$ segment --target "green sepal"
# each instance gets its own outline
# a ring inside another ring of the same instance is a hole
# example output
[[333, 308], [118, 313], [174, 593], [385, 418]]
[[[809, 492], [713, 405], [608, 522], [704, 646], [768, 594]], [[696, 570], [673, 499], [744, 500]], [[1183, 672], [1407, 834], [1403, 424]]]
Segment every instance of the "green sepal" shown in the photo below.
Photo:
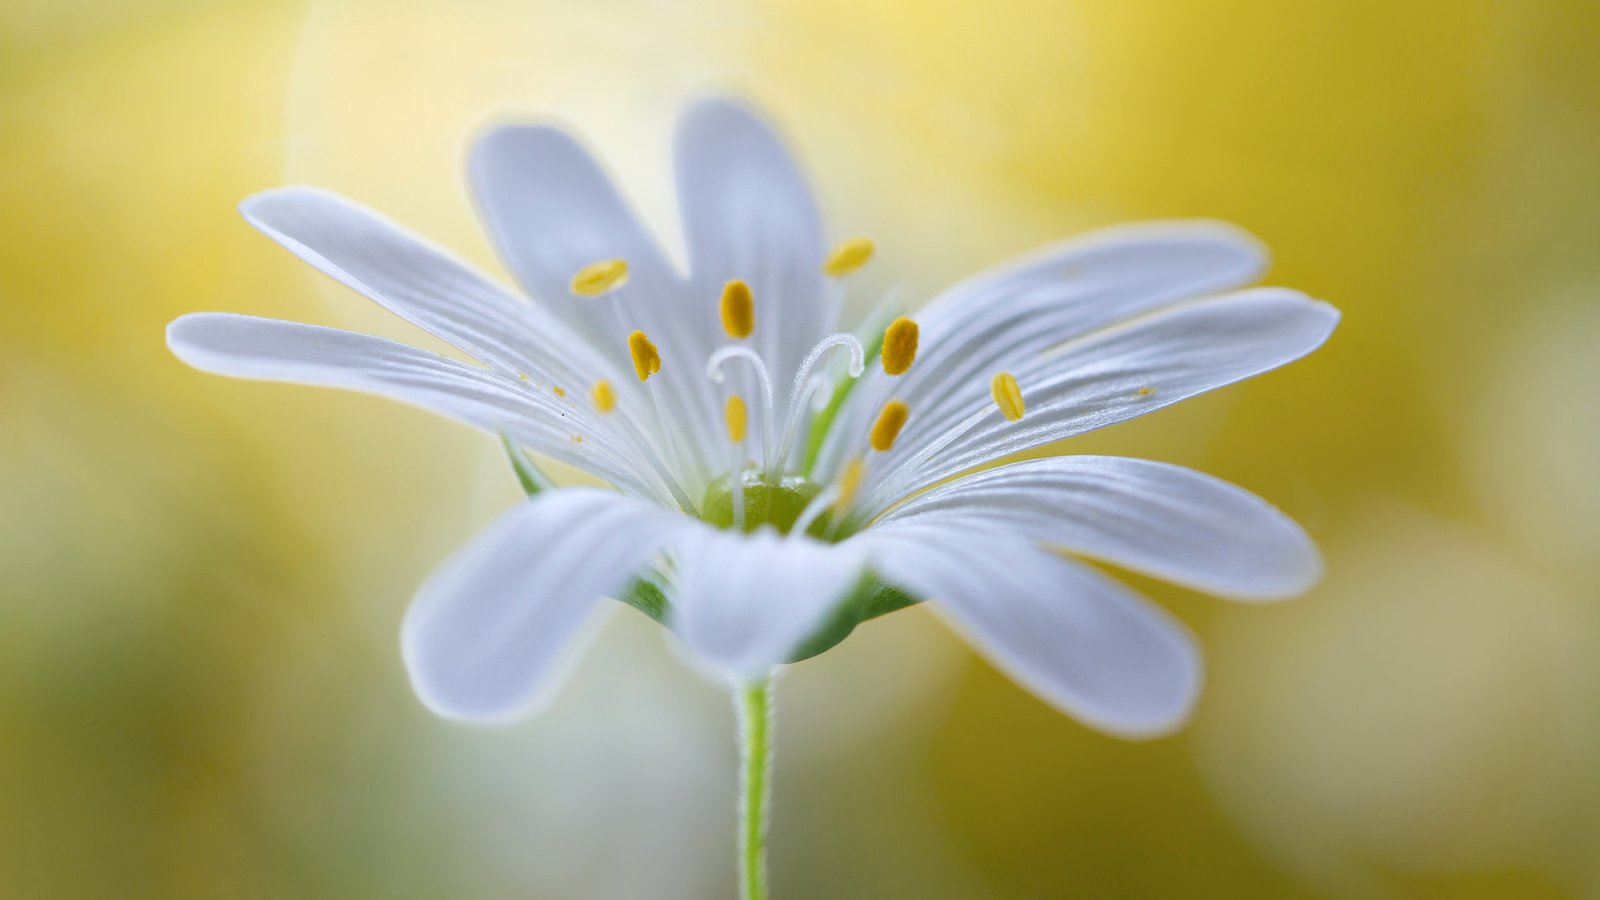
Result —
[[[530, 499], [542, 493], [556, 489], [552, 481], [537, 468], [527, 456], [503, 430], [499, 436], [510, 465], [520, 485]], [[638, 578], [617, 598], [658, 622], [663, 622], [670, 604], [661, 588], [646, 578]]]
[[555, 486], [546, 475], [536, 467], [526, 454], [511, 438], [505, 431], [499, 431], [499, 437], [504, 451], [513, 471], [525, 493], [531, 497], [543, 491], [553, 490]]
[[658, 623], [663, 623], [670, 604], [665, 594], [657, 584], [645, 577], [641, 577], [634, 580], [617, 599], [643, 613]]
[[861, 623], [915, 604], [921, 601], [901, 589], [881, 580], [873, 573], [867, 572], [860, 578], [850, 594], [836, 608], [831, 617], [797, 648], [788, 661], [792, 663], [801, 661], [817, 655], [839, 644]]

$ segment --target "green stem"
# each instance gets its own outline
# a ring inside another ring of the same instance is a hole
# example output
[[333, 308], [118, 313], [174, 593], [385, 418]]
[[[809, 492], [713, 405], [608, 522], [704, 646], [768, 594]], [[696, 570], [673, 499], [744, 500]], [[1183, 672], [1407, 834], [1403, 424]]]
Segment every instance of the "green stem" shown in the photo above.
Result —
[[739, 684], [736, 688], [740, 730], [741, 755], [739, 844], [739, 875], [741, 900], [764, 900], [768, 897], [766, 857], [765, 849], [770, 805], [770, 778], [772, 762], [771, 736], [773, 728], [772, 681], [769, 675], [753, 681]]

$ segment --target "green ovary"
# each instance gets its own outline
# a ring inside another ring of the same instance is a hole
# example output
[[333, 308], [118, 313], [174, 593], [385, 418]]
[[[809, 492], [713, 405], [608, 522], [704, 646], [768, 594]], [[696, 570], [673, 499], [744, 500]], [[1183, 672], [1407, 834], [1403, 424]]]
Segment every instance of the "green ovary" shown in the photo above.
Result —
[[[744, 532], [751, 532], [763, 525], [770, 525], [786, 535], [811, 499], [821, 490], [819, 485], [798, 477], [785, 477], [777, 485], [764, 481], [758, 472], [750, 471], [743, 475]], [[731, 528], [734, 524], [733, 493], [727, 476], [712, 483], [707, 492], [701, 516], [707, 522], [721, 528]], [[829, 517], [824, 513], [807, 531], [813, 535], [821, 535]]]

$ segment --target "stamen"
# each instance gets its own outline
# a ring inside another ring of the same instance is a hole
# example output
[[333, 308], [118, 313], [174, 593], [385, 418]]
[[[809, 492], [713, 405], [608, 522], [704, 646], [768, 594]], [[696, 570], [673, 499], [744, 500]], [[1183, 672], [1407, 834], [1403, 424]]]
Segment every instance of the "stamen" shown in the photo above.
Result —
[[865, 265], [874, 254], [874, 245], [871, 240], [863, 237], [857, 237], [845, 241], [838, 245], [830, 255], [824, 266], [824, 270], [827, 275], [837, 278], [847, 275]]
[[736, 444], [740, 444], [745, 440], [747, 421], [747, 407], [742, 397], [737, 394], [729, 394], [725, 404], [725, 422], [730, 442]]
[[610, 259], [596, 262], [585, 266], [572, 276], [570, 287], [571, 293], [576, 296], [592, 298], [600, 296], [626, 284], [628, 277], [628, 263], [621, 259]]
[[[855, 458], [848, 464], [838, 480], [821, 491], [808, 502], [790, 530], [789, 535], [804, 535], [825, 511], [839, 517], [851, 504], [863, 480], [864, 464], [860, 458]], [[824, 531], [824, 536], [832, 534], [840, 526], [840, 519], [833, 519]]]
[[881, 353], [881, 360], [885, 374], [892, 376], [901, 375], [910, 368], [915, 359], [918, 347], [919, 327], [915, 321], [905, 316], [900, 316], [893, 320], [885, 330]]
[[836, 514], [841, 513], [851, 504], [858, 492], [864, 476], [864, 461], [858, 457], [849, 462], [838, 480], [839, 494], [833, 505], [833, 510]]
[[991, 394], [994, 401], [1007, 420], [1015, 422], [1022, 419], [1025, 412], [1025, 403], [1017, 380], [1011, 373], [1002, 371], [993, 376], [991, 383]]
[[656, 347], [642, 331], [636, 329], [628, 337], [629, 351], [637, 377], [641, 382], [645, 382], [661, 368], [661, 358]]
[[790, 537], [804, 535], [817, 520], [823, 512], [836, 506], [842, 489], [837, 485], [829, 485], [811, 499], [796, 518], [788, 533]]
[[879, 452], [886, 452], [891, 449], [899, 433], [909, 417], [909, 408], [905, 402], [897, 399], [888, 402], [884, 405], [876, 421], [872, 427], [869, 435], [871, 448]]
[[616, 396], [614, 388], [609, 380], [603, 379], [596, 382], [591, 389], [591, 399], [597, 410], [602, 413], [609, 413], [616, 407]]
[[565, 389], [558, 385], [553, 385], [552, 388], [553, 393], [558, 397], [564, 398], [566, 395]]
[[706, 366], [707, 377], [719, 384], [723, 382], [722, 364], [729, 359], [738, 358], [748, 362], [755, 374], [763, 395], [764, 405], [762, 420], [762, 445], [765, 464], [763, 470], [770, 470], [770, 455], [774, 446], [772, 432], [774, 412], [773, 390], [767, 368], [759, 355], [747, 347], [738, 345], [728, 345], [717, 350], [708, 358]]
[[860, 376], [864, 369], [864, 351], [855, 335], [841, 332], [827, 337], [818, 342], [807, 355], [797, 370], [791, 391], [788, 414], [775, 458], [776, 465], [784, 465], [806, 410], [805, 394], [816, 389], [819, 383], [810, 376], [825, 353], [837, 347], [845, 347], [849, 352], [847, 371], [852, 378]]
[[1155, 392], [1155, 388], [1148, 386], [1143, 386], [1138, 389], [1138, 395], [1147, 397], [1153, 395]]
[[755, 324], [753, 295], [747, 283], [739, 278], [727, 282], [723, 290], [720, 303], [721, 320], [726, 334], [733, 339], [745, 339], [752, 333]]

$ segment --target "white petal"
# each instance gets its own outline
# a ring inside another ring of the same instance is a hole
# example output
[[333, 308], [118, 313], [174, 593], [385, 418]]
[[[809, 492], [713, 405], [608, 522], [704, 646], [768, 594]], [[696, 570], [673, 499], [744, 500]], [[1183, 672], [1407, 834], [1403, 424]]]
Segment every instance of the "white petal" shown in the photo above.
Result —
[[643, 502], [597, 490], [577, 488], [562, 490], [527, 501], [505, 515], [447, 560], [423, 585], [407, 613], [402, 630], [402, 652], [415, 689], [427, 707], [444, 716], [484, 720], [504, 719], [524, 712], [537, 701], [564, 649], [600, 599], [626, 586], [676, 530], [693, 525], [689, 519]]
[[1052, 706], [1102, 731], [1124, 737], [1149, 737], [1168, 732], [1183, 722], [1195, 703], [1201, 681], [1201, 663], [1186, 629], [1172, 617], [1094, 570], [1031, 545], [1026, 539], [972, 529], [903, 524], [871, 529], [852, 539], [869, 545], [876, 572], [924, 597], [946, 613], [992, 663]]
[[1077, 237], [953, 286], [914, 315], [921, 325], [921, 347], [916, 364], [903, 376], [891, 379], [875, 368], [841, 415], [843, 441], [833, 441], [824, 457], [824, 472], [857, 450], [856, 445], [878, 411], [874, 406], [889, 390], [919, 412], [919, 419], [929, 421], [986, 400], [990, 377], [1067, 341], [1178, 302], [1251, 283], [1266, 268], [1266, 250], [1248, 234], [1223, 223], [1200, 221], [1124, 225]]
[[749, 535], [706, 529], [684, 536], [675, 554], [681, 570], [673, 596], [676, 614], [671, 624], [691, 650], [722, 670], [741, 677], [761, 676], [792, 653], [821, 623], [855, 584], [863, 569], [855, 546], [825, 544], [806, 538], [782, 538], [768, 528]]
[[[625, 491], [655, 497], [669, 496], [652, 474], [647, 461], [616, 436], [612, 425], [580, 403], [565, 403], [512, 377], [483, 370], [393, 341], [337, 329], [285, 321], [219, 313], [184, 315], [169, 325], [166, 338], [173, 353], [190, 365], [215, 374], [356, 390], [412, 404], [491, 432], [505, 431], [522, 444], [597, 475]], [[572, 443], [575, 434], [584, 436], [583, 444]]]
[[[714, 303], [726, 280], [738, 278], [749, 283], [756, 302], [755, 330], [749, 341], [767, 362], [777, 383], [779, 418], [785, 413], [787, 386], [808, 348], [831, 331], [838, 310], [821, 271], [825, 253], [819, 214], [807, 184], [794, 161], [772, 129], [746, 107], [726, 99], [710, 99], [688, 107], [679, 124], [675, 152], [679, 201], [695, 293]], [[718, 337], [718, 320], [710, 318], [707, 330]]]
[[[525, 125], [494, 128], [476, 143], [470, 164], [477, 202], [503, 259], [537, 300], [582, 333], [604, 357], [631, 373], [627, 345], [628, 333], [642, 329], [660, 348], [663, 369], [651, 379], [649, 389], [659, 394], [678, 433], [688, 435], [690, 455], [720, 432], [720, 397], [713, 395], [702, 371], [711, 349], [718, 294], [691, 293], [593, 157], [570, 135], [549, 126]], [[583, 266], [615, 257], [627, 261], [630, 270], [627, 284], [602, 298], [574, 297], [570, 292], [570, 279]], [[685, 475], [703, 481], [713, 463], [699, 458], [689, 461], [701, 469]], [[657, 432], [657, 445], [666, 446], [669, 439]]]
[[415, 324], [485, 362], [547, 382], [587, 383], [599, 377], [612, 377], [615, 370], [602, 363], [560, 323], [497, 286], [453, 256], [380, 215], [332, 193], [308, 187], [286, 187], [251, 196], [240, 207], [247, 220], [313, 266]]
[[1237, 486], [1186, 468], [1144, 460], [1095, 456], [1070, 456], [1021, 462], [973, 474], [918, 496], [886, 516], [882, 522], [939, 523], [980, 530], [995, 527], [1019, 531], [1032, 538], [1218, 596], [1242, 600], [1265, 600], [1292, 597], [1310, 588], [1321, 577], [1321, 558], [1314, 544], [1300, 527], [1267, 502]]
[[1335, 308], [1288, 289], [1262, 288], [1193, 302], [1091, 334], [1047, 355], [1021, 361], [1011, 369], [1020, 385], [1028, 412], [1020, 421], [1008, 421], [988, 398], [959, 409], [933, 413], [912, 408], [910, 421], [892, 450], [875, 467], [871, 504], [887, 503], [975, 466], [1056, 440], [1114, 424], [1281, 366], [1314, 350], [1328, 338], [1340, 317]]
[[537, 300], [564, 316], [582, 318], [604, 304], [570, 295], [570, 279], [579, 269], [598, 261], [620, 257], [629, 264], [630, 282], [647, 286], [646, 294], [678, 283], [670, 264], [591, 154], [568, 134], [556, 128], [539, 125], [510, 125], [494, 128], [481, 137], [473, 148], [470, 166], [475, 196], [493, 239], [511, 269]]

